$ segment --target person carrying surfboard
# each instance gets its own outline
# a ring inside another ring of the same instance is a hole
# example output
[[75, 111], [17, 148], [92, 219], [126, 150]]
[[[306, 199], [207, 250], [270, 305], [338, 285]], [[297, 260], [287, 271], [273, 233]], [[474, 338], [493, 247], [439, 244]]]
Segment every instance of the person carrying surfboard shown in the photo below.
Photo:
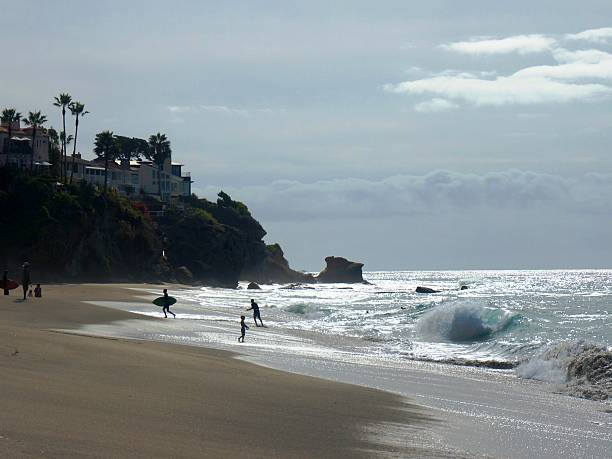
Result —
[[164, 289], [163, 291], [164, 305], [162, 310], [164, 313], [166, 319], [167, 317], [166, 311], [167, 312], [171, 314], [172, 314], [175, 319], [176, 315], [172, 312], [169, 310], [171, 304], [169, 295], [168, 294], [167, 289]]
[[257, 327], [261, 326], [257, 324], [257, 320], [258, 318], [260, 322], [262, 327], [264, 326], [260, 315], [260, 312], [258, 304], [253, 300], [255, 299], [251, 299], [251, 307], [247, 309], [247, 311], [252, 310], [253, 310], [253, 316], [256, 327]]

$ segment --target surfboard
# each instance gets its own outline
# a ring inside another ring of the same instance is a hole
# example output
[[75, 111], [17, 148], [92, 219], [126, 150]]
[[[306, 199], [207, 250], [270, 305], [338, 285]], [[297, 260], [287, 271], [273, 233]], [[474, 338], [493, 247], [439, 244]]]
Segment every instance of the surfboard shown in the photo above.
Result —
[[0, 279], [0, 289], [4, 290], [5, 288], [9, 290], [11, 290], [16, 289], [19, 285], [17, 282], [11, 279], [8, 279], [6, 285], [7, 283], [6, 288], [4, 281]]
[[[153, 304], [160, 307], [164, 307], [165, 303], [165, 297], [161, 296], [163, 297], [159, 297], [152, 301]], [[172, 305], [176, 303], [177, 301], [174, 297], [170, 297], [169, 295], [168, 300], [169, 305]]]

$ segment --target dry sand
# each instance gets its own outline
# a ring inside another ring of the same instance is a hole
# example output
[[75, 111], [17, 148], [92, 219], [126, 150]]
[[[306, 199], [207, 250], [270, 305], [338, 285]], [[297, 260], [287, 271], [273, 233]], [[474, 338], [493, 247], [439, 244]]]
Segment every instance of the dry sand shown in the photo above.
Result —
[[[52, 329], [77, 329], [81, 324], [100, 323], [137, 317], [129, 313], [85, 304], [82, 300], [130, 300], [133, 292], [118, 285], [57, 285], [44, 287], [42, 299], [19, 300], [19, 289], [0, 299], [0, 457], [260, 457], [264, 458], [365, 457], [390, 454], [395, 457], [438, 456], [435, 452], [413, 448], [411, 435], [395, 436], [392, 446], [385, 441], [384, 431], [417, 431], [429, 418], [417, 408], [390, 393], [267, 369], [232, 358], [232, 354], [221, 351], [160, 343], [101, 338], [58, 332]], [[377, 437], [365, 432], [379, 431]]]

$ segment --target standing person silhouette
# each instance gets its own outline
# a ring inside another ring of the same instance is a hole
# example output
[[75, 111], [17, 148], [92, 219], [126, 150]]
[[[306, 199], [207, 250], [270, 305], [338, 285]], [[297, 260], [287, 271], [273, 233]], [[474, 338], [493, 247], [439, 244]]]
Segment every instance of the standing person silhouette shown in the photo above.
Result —
[[31, 281], [30, 279], [29, 264], [27, 261], [23, 263], [22, 268], [22, 280], [23, 296], [23, 300], [26, 300], [26, 296], [28, 292], [29, 286]]
[[162, 310], [164, 313], [166, 319], [167, 317], [166, 311], [167, 312], [171, 314], [172, 314], [175, 319], [176, 315], [172, 312], [170, 310], [170, 303], [169, 296], [166, 288], [163, 291], [164, 301], [164, 305]]
[[243, 315], [241, 315], [241, 323], [240, 321], [241, 329], [241, 336], [238, 338], [238, 342], [240, 342], [244, 343], [245, 334], [247, 329], [249, 329], [249, 328], [245, 323], [245, 316]]
[[10, 292], [8, 288], [8, 270], [5, 270], [3, 276], [3, 277], [4, 295], [9, 295]]
[[259, 306], [258, 305], [254, 300], [255, 299], [251, 299], [251, 307], [247, 309], [248, 310], [246, 311], [253, 310], [253, 317], [256, 327], [257, 327], [261, 326], [257, 324], [257, 320], [258, 318], [260, 322], [262, 327], [264, 326], [260, 314]]

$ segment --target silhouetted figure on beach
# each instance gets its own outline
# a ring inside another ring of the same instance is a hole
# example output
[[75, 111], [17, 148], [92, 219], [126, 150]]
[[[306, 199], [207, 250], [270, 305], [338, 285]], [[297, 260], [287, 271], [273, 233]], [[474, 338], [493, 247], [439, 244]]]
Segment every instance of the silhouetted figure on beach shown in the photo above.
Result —
[[241, 315], [241, 324], [240, 322], [241, 328], [241, 336], [238, 338], [238, 342], [240, 342], [244, 343], [245, 334], [247, 329], [249, 329], [245, 322], [245, 316], [243, 315]]
[[255, 299], [251, 299], [251, 307], [247, 309], [247, 311], [252, 310], [253, 310], [253, 318], [256, 326], [258, 327], [261, 326], [257, 324], [257, 320], [258, 318], [260, 322], [262, 327], [264, 326], [260, 315], [260, 312], [258, 304], [253, 300]]
[[41, 298], [42, 296], [42, 289], [40, 284], [37, 284], [34, 290], [34, 296], [37, 298]]
[[28, 291], [28, 295], [26, 296], [30, 297], [33, 297], [33, 291], [31, 288]]
[[172, 314], [174, 318], [176, 317], [174, 313], [170, 311], [170, 301], [167, 289], [163, 290], [164, 301], [164, 305], [162, 310], [164, 313], [166, 319], [167, 317], [167, 316], [166, 312]]
[[23, 299], [26, 300], [26, 295], [29, 289], [29, 286], [31, 281], [30, 279], [29, 264], [30, 263], [26, 262], [22, 265], [22, 281], [23, 295]]
[[3, 274], [3, 277], [4, 295], [9, 295], [10, 291], [8, 288], [8, 270], [5, 270]]

